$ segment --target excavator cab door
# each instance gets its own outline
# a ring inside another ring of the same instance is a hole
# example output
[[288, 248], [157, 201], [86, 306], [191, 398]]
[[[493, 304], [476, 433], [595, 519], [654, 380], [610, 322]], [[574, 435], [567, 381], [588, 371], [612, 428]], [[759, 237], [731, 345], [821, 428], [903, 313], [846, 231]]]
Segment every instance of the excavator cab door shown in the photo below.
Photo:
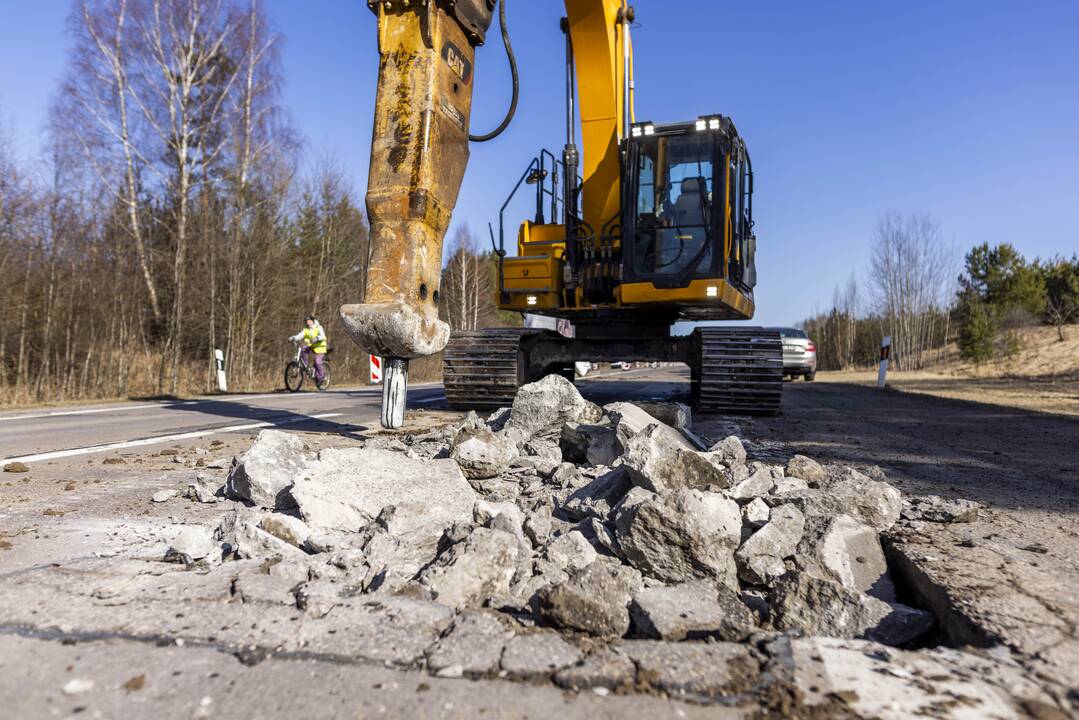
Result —
[[658, 127], [647, 124], [634, 127], [631, 137], [626, 140], [623, 188], [623, 282], [650, 282], [657, 288], [685, 287], [693, 280], [723, 276], [724, 243], [723, 210], [726, 198], [724, 137], [717, 132], [697, 132], [692, 124]]

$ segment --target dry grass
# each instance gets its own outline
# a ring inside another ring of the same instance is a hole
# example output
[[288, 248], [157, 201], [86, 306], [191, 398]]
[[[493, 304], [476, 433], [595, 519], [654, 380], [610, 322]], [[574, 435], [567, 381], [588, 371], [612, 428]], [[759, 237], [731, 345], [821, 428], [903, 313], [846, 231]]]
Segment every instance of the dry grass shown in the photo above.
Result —
[[[1052, 413], [1079, 416], [1079, 325], [1065, 327], [1065, 342], [1058, 341], [1056, 329], [1048, 327], [1037, 327], [1020, 331], [1020, 351], [1016, 356], [978, 365], [960, 360], [955, 352], [950, 352], [944, 362], [924, 371], [888, 372], [888, 386], [902, 391]], [[817, 373], [818, 381], [861, 384], [876, 384], [876, 369]]]
[[[69, 389], [48, 386], [40, 388], [23, 386], [0, 388], [0, 408], [5, 409], [79, 405], [115, 401], [172, 398], [188, 399], [207, 395], [207, 369], [203, 363], [187, 363], [180, 366], [178, 388], [174, 395], [161, 396], [157, 391], [157, 378], [160, 356], [153, 353], [140, 353], [129, 358], [127, 393], [119, 393], [106, 387], [90, 387], [80, 392]], [[284, 389], [283, 370], [288, 358], [284, 357], [279, 365], [267, 368], [255, 374], [249, 384], [235, 374], [229, 377], [229, 394], [273, 392]], [[354, 353], [350, 363], [343, 354], [341, 360], [333, 364], [333, 385], [339, 388], [367, 385], [368, 368], [365, 355], [361, 363], [358, 353]], [[413, 361], [410, 368], [410, 381], [416, 383], [441, 379], [441, 354], [434, 357]]]

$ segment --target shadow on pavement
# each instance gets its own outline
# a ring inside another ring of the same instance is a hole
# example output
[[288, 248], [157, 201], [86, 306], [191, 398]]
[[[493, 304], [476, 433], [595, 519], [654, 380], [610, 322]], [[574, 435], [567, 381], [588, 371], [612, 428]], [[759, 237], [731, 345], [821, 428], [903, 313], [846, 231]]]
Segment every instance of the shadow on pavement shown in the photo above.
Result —
[[748, 426], [755, 438], [788, 442], [792, 451], [828, 461], [879, 465], [907, 491], [968, 497], [993, 506], [1079, 513], [1079, 417], [1039, 412], [854, 385], [820, 382], [785, 385], [783, 416], [758, 419]]
[[[313, 416], [332, 411], [328, 409], [315, 409], [308, 413], [273, 407], [263, 407], [234, 400], [218, 400], [209, 399], [191, 403], [185, 403], [163, 406], [169, 410], [216, 416], [244, 422], [265, 422], [294, 431], [328, 432], [358, 439], [365, 438], [358, 431], [367, 430], [369, 426], [337, 421], [333, 418], [317, 418]], [[341, 393], [347, 398], [355, 393]]]

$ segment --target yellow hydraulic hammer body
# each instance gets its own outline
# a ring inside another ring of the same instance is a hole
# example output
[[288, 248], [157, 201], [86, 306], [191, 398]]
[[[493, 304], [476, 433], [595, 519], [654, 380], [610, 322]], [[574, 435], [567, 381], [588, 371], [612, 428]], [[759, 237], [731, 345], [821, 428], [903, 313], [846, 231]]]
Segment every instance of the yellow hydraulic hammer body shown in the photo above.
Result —
[[449, 326], [438, 318], [438, 293], [442, 261], [442, 244], [461, 185], [468, 158], [469, 129], [473, 87], [474, 47], [482, 43], [493, 11], [493, 0], [370, 0], [369, 5], [377, 17], [380, 63], [366, 204], [370, 226], [371, 254], [363, 302], [341, 306], [340, 317], [353, 340], [367, 352], [383, 357], [385, 371], [382, 424], [387, 427], [402, 426], [409, 359], [441, 352], [449, 339]]
[[440, 3], [378, 2], [373, 9], [377, 12], [380, 62], [366, 206], [370, 225], [371, 254], [363, 303], [341, 307], [342, 319], [355, 342], [370, 353], [386, 357], [409, 359], [441, 352], [449, 338], [449, 327], [438, 318], [437, 302], [442, 260], [442, 244], [458, 195], [468, 158], [468, 139], [472, 97], [474, 48], [462, 25]]

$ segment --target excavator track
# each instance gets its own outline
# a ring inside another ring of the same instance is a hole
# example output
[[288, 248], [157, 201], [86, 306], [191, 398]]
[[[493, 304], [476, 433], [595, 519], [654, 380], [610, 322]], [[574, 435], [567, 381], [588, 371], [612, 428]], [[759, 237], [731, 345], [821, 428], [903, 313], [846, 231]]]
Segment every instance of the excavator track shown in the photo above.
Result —
[[783, 383], [782, 341], [778, 332], [759, 328], [710, 327], [697, 329], [699, 354], [698, 363], [693, 374], [693, 395], [697, 406], [701, 411], [736, 415], [774, 415], [779, 413]]
[[510, 328], [500, 328], [479, 331], [454, 333], [445, 350], [443, 365], [443, 382], [449, 408], [456, 410], [492, 410], [511, 405], [522, 380], [524, 365], [520, 345], [522, 339], [533, 331]]

